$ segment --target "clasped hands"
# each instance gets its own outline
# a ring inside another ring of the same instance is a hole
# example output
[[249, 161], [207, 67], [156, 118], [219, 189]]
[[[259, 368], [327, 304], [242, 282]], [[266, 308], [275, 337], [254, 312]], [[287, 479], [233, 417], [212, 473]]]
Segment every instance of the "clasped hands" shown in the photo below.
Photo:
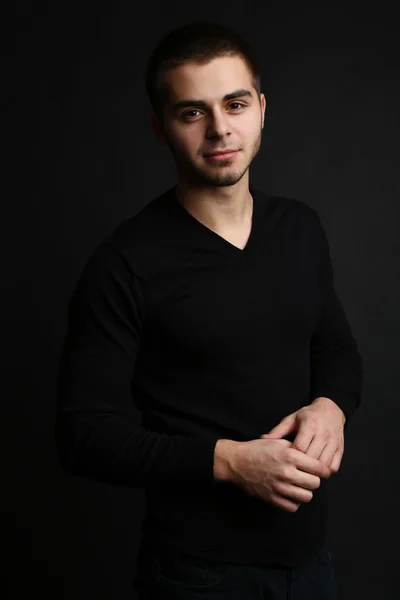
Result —
[[346, 418], [343, 412], [334, 401], [326, 397], [317, 397], [311, 403], [288, 415], [268, 433], [261, 435], [259, 439], [280, 439], [291, 433], [297, 433], [291, 447], [296, 449], [311, 457], [318, 459], [330, 469], [331, 473], [335, 473], [339, 470], [344, 450], [344, 425]]

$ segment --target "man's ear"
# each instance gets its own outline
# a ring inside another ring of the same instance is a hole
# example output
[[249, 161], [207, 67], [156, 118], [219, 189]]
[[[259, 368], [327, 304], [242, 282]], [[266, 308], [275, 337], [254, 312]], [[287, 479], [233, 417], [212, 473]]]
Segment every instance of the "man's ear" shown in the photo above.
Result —
[[264, 128], [265, 118], [266, 103], [267, 104], [266, 98], [264, 94], [261, 94], [261, 100], [262, 118], [262, 128]]

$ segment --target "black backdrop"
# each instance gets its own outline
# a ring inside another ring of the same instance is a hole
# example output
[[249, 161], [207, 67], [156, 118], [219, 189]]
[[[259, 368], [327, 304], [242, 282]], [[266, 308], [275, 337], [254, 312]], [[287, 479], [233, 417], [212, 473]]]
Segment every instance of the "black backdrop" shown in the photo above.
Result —
[[46, 5], [19, 4], [14, 45], [8, 50], [5, 71], [11, 82], [7, 89], [7, 109], [17, 108], [9, 138], [27, 159], [32, 148], [34, 177], [23, 160], [17, 162], [17, 175], [12, 177], [14, 196], [4, 192], [3, 280], [9, 293], [3, 294], [4, 391], [2, 424], [4, 495], [2, 538], [8, 561], [3, 563], [10, 599], [30, 598], [123, 600], [135, 597], [132, 586], [144, 507], [142, 491], [110, 486], [65, 475], [58, 465], [54, 442], [55, 378], [66, 325], [67, 304], [78, 276], [92, 249], [126, 217], [134, 213], [175, 181], [174, 166], [167, 150], [158, 144], [151, 129], [143, 76], [146, 58], [163, 33], [190, 20], [209, 19], [233, 26], [253, 43], [262, 60], [262, 89], [267, 98], [266, 125], [260, 151], [250, 170], [251, 182], [265, 192], [297, 197], [319, 210], [331, 245], [336, 285], [364, 359], [365, 376], [362, 404], [348, 429], [341, 469], [331, 481], [330, 537], [342, 599], [394, 598], [398, 548], [398, 497], [394, 494], [399, 472], [397, 439], [400, 411], [398, 374], [399, 292], [399, 119], [400, 81], [396, 43], [397, 23], [383, 3], [367, 6], [288, 3], [153, 3], [141, 7], [131, 2], [102, 5], [58, 2]]

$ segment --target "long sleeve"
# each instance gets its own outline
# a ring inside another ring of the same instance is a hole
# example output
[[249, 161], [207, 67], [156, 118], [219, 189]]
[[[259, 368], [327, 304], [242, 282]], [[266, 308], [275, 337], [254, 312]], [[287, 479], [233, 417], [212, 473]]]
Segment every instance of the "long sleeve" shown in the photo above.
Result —
[[129, 267], [124, 258], [106, 240], [100, 244], [86, 264], [69, 303], [67, 331], [60, 360], [57, 383], [57, 409], [55, 427], [55, 438], [60, 464], [66, 472], [112, 484], [142, 487], [150, 484], [197, 481], [212, 484], [214, 453], [217, 438], [170, 435], [149, 431], [133, 423], [131, 386], [145, 315], [145, 308], [140, 280]]
[[320, 396], [328, 397], [336, 403], [343, 411], [346, 417], [345, 427], [361, 401], [363, 370], [362, 359], [341, 303], [334, 289], [334, 276], [328, 240], [317, 213], [315, 213], [318, 221], [318, 231], [321, 253], [320, 274], [321, 296], [322, 300], [320, 317], [316, 328], [312, 336], [310, 348], [311, 354], [311, 400]]

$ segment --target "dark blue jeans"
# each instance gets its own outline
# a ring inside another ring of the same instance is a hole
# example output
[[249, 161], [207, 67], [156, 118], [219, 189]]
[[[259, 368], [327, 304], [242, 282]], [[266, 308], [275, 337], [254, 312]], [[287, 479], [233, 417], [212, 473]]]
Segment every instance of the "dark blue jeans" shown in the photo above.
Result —
[[208, 559], [201, 559], [184, 556], [176, 551], [154, 550], [141, 547], [138, 555], [136, 574], [134, 582], [138, 600], [339, 600], [338, 591], [331, 549], [326, 545], [303, 566], [295, 568], [289, 568], [276, 566], [238, 565], [230, 563], [215, 562]]

